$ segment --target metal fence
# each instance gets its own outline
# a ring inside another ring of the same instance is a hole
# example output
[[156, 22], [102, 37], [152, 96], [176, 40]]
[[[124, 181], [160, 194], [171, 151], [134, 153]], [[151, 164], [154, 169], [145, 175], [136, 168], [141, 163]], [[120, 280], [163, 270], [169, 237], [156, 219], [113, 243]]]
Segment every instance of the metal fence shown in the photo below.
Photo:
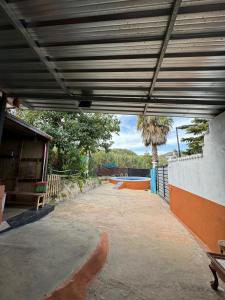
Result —
[[144, 169], [132, 168], [128, 168], [128, 176], [134, 176], [149, 177], [150, 175], [150, 169]]
[[169, 203], [169, 197], [168, 180], [168, 166], [161, 166], [163, 167], [158, 167], [157, 172], [157, 192], [159, 195], [161, 197], [167, 202]]
[[119, 168], [117, 167], [107, 168], [103, 166], [96, 171], [96, 172], [98, 176], [134, 176], [149, 177], [150, 173], [150, 169], [146, 169], [130, 168]]

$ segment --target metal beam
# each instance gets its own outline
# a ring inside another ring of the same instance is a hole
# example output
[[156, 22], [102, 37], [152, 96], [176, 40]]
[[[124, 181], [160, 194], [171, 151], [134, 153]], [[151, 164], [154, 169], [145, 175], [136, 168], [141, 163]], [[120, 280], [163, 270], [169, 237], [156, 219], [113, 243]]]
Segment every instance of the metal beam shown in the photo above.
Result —
[[[206, 115], [210, 116], [218, 114], [222, 111], [220, 110], [214, 110], [209, 112], [206, 110], [207, 111], [202, 110], [204, 111], [199, 110], [199, 111], [194, 110], [190, 111], [189, 109], [182, 110], [176, 109], [171, 110], [171, 112], [170, 112], [166, 110], [162, 111], [161, 109], [155, 109], [151, 111], [150, 110], [149, 114], [153, 113], [157, 113], [157, 114], [161, 112], [171, 114], [173, 113], [178, 114], [184, 114], [184, 113], [188, 115], [188, 114], [193, 115]], [[141, 108], [138, 108], [131, 110], [124, 107], [116, 107], [118, 108], [112, 107], [102, 107], [94, 106], [93, 108], [89, 109], [84, 108], [84, 111], [91, 112], [95, 111], [102, 112], [108, 111], [116, 113], [119, 112], [126, 112], [141, 113]], [[70, 106], [65, 107], [55, 106], [45, 106], [44, 109], [49, 109], [56, 110], [60, 109], [65, 110], [79, 111], [77, 109]], [[42, 109], [44, 108], [42, 107], [37, 105], [37, 106], [34, 105], [33, 107], [37, 109], [41, 108]]]
[[[161, 116], [166, 116], [177, 117], [175, 116], [182, 117], [188, 117], [190, 118], [195, 117], [208, 119], [212, 119], [216, 114], [205, 114], [187, 113], [179, 112], [181, 113], [174, 113], [162, 112], [158, 111], [160, 112], [148, 113], [146, 114], [150, 115]], [[100, 113], [99, 112], [107, 114], [120, 114], [129, 115], [134, 114], [132, 115], [137, 115], [137, 112], [133, 112], [129, 110], [125, 111], [124, 110], [122, 111], [117, 108], [118, 109], [113, 110], [109, 110], [105, 109], [106, 110], [92, 109], [83, 109], [83, 112], [96, 112]], [[46, 112], [47, 110], [52, 111], [52, 110], [62, 112], [62, 111], [74, 113], [72, 112], [79, 112], [75, 109], [71, 109], [55, 108], [45, 108]], [[43, 108], [36, 108], [36, 110], [43, 110]]]
[[44, 64], [49, 72], [50, 72], [64, 92], [70, 94], [70, 91], [66, 85], [63, 78], [62, 77], [57, 71], [57, 67], [54, 63], [49, 61], [48, 58], [43, 50], [39, 47], [38, 43], [34, 41], [32, 37], [24, 26], [24, 25], [21, 20], [18, 20], [16, 14], [12, 11], [10, 7], [5, 0], [0, 0], [0, 6], [2, 10], [11, 23], [20, 34], [21, 34], [35, 54], [39, 57], [40, 61]]
[[[195, 103], [192, 102], [194, 101], [179, 101], [173, 100], [175, 101], [162, 100], [160, 99], [156, 102], [152, 103], [152, 107], [166, 107], [169, 109], [172, 107], [178, 107], [183, 108], [187, 107], [192, 108], [204, 108], [208, 109], [221, 108], [225, 109], [225, 101], [195, 101]], [[105, 105], [105, 106], [112, 105], [115, 107], [117, 104], [117, 107], [123, 106], [132, 105], [131, 108], [132, 110], [133, 105], [143, 105], [147, 102], [143, 100], [140, 100], [132, 101], [126, 100], [124, 101], [123, 99], [113, 100], [109, 101], [109, 100], [104, 101], [104, 99], [93, 99], [92, 101], [93, 105], [96, 105], [100, 103]], [[31, 105], [38, 104], [43, 105], [48, 104], [53, 106], [58, 104], [63, 105], [73, 105], [74, 107], [74, 102], [71, 100], [58, 100], [54, 99], [50, 100], [42, 99], [37, 98], [39, 99], [25, 100], [22, 102], [26, 105]]]
[[[134, 91], [147, 92], [148, 88], [144, 86], [125, 86], [127, 85], [121, 86], [116, 85], [114, 86], [107, 85], [101, 86], [92, 86], [87, 84], [84, 86], [77, 84], [75, 85], [70, 85], [71, 90], [84, 90], [105, 91]], [[160, 94], [164, 94], [161, 92], [174, 92], [175, 95], [177, 91], [178, 92], [192, 92], [192, 94], [200, 92], [203, 93], [208, 92], [215, 93], [219, 96], [224, 95], [225, 93], [225, 88], [221, 87], [204, 87], [204, 92], [202, 88], [203, 87], [177, 87], [173, 86], [175, 87], [165, 87], [157, 88], [156, 87], [155, 92], [160, 92]], [[12, 85], [14, 84], [9, 84], [4, 86], [5, 90], [15, 89], [20, 90], [20, 89], [24, 90], [28, 89], [26, 84], [18, 85], [20, 84]], [[33, 89], [38, 91], [39, 89], [44, 90], [54, 89], [54, 86], [51, 87], [47, 86], [38, 85], [34, 85], [30, 84], [29, 89]], [[171, 93], [167, 96], [171, 95]]]
[[[152, 94], [154, 90], [155, 85], [157, 80], [160, 69], [165, 55], [170, 38], [173, 31], [174, 26], [179, 10], [182, 0], [175, 0], [174, 3], [170, 19], [168, 25], [164, 40], [162, 46], [161, 50], [157, 63], [156, 67], [151, 84], [149, 89], [148, 98], [151, 99]], [[147, 105], [146, 103], [144, 111], [144, 116], [147, 111], [148, 107], [148, 103]]]
[[[33, 102], [41, 100], [46, 102], [53, 101], [57, 102], [70, 101], [79, 101], [83, 100], [100, 101], [118, 102], [131, 103], [145, 103], [149, 101], [149, 99], [142, 97], [137, 97], [125, 96], [127, 97], [119, 96], [97, 96], [87, 97], [75, 96], [71, 97], [66, 95], [39, 93], [41, 94], [25, 93], [18, 93], [17, 96], [19, 98], [23, 101], [24, 100], [29, 102]], [[154, 98], [154, 103], [177, 104], [188, 104], [193, 105], [197, 104], [208, 105], [225, 105], [225, 101], [224, 97], [215, 97], [217, 98], [207, 97], [173, 96], [159, 96]], [[15, 95], [10, 95], [13, 96]]]
[[[149, 78], [80, 78], [72, 79], [74, 78], [71, 78], [67, 79], [68, 84], [69, 83], [122, 83], [149, 83]], [[157, 80], [157, 82], [166, 83], [190, 83], [208, 83], [212, 84], [216, 82], [220, 83], [225, 82], [225, 76], [223, 79], [222, 77], [218, 78], [201, 78], [195, 77], [197, 78], [161, 78]], [[20, 82], [25, 83], [29, 86], [30, 84], [34, 83], [38, 83], [47, 82], [51, 83], [55, 82], [54, 79], [43, 78], [21, 78], [21, 77], [16, 79], [16, 83], [19, 84]], [[0, 77], [1, 81], [7, 77], [4, 76]]]

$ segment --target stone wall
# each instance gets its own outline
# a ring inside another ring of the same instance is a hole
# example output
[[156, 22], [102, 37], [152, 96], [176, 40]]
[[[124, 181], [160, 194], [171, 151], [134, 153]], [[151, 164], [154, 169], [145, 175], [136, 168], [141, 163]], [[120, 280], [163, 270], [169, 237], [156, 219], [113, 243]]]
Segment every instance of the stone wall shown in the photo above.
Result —
[[62, 201], [73, 200], [80, 194], [86, 192], [95, 188], [101, 185], [101, 181], [97, 178], [90, 178], [92, 179], [87, 179], [83, 186], [82, 187], [77, 184], [77, 183], [69, 181], [65, 181], [63, 184], [63, 186], [61, 192], [60, 192], [58, 197], [54, 200], [56, 203]]

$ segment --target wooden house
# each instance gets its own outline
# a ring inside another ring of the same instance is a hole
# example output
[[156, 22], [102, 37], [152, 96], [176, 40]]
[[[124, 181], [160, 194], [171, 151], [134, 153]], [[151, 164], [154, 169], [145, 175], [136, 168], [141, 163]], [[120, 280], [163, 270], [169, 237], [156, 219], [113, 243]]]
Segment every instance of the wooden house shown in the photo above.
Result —
[[6, 200], [6, 205], [21, 206], [25, 205], [28, 206], [34, 206], [37, 208], [44, 205], [44, 195], [36, 192], [36, 186], [38, 182], [44, 182], [47, 178], [47, 172], [48, 156], [49, 142], [52, 138], [50, 136], [34, 127], [18, 119], [11, 115], [7, 114], [4, 124], [2, 140], [0, 147], [0, 184], [5, 186]]

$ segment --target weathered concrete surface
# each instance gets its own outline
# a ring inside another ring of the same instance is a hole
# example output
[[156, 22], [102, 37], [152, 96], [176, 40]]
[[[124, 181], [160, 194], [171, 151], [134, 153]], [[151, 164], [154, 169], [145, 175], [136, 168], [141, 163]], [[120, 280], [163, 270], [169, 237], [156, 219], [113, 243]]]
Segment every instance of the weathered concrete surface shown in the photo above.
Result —
[[89, 178], [91, 179], [87, 179], [85, 183], [83, 185], [81, 189], [77, 183], [66, 180], [62, 181], [63, 186], [61, 191], [57, 198], [54, 199], [54, 202], [57, 203], [64, 201], [66, 201], [77, 198], [77, 196], [83, 192], [86, 192], [91, 190], [99, 186], [102, 183], [97, 179], [99, 178]]
[[39, 221], [13, 230], [0, 235], [0, 300], [38, 300], [42, 299], [44, 295], [53, 291], [57, 288], [75, 271], [84, 264], [89, 256], [95, 249], [98, 243], [99, 234], [95, 228], [76, 221], [75, 219], [70, 218], [67, 220], [55, 217], [54, 213]]
[[208, 268], [208, 260], [204, 251], [192, 236], [176, 219], [169, 211], [167, 205], [158, 196], [152, 195], [145, 191], [121, 190], [113, 190], [112, 185], [107, 184], [80, 196], [76, 200], [59, 205], [54, 213], [54, 218], [64, 219], [68, 222], [83, 222], [92, 227], [109, 233], [110, 249], [108, 262], [90, 289], [89, 300], [121, 300], [125, 299], [134, 300], [154, 300], [158, 299], [169, 300], [210, 300], [225, 299], [223, 290], [217, 293], [211, 290], [209, 282], [212, 278]]

